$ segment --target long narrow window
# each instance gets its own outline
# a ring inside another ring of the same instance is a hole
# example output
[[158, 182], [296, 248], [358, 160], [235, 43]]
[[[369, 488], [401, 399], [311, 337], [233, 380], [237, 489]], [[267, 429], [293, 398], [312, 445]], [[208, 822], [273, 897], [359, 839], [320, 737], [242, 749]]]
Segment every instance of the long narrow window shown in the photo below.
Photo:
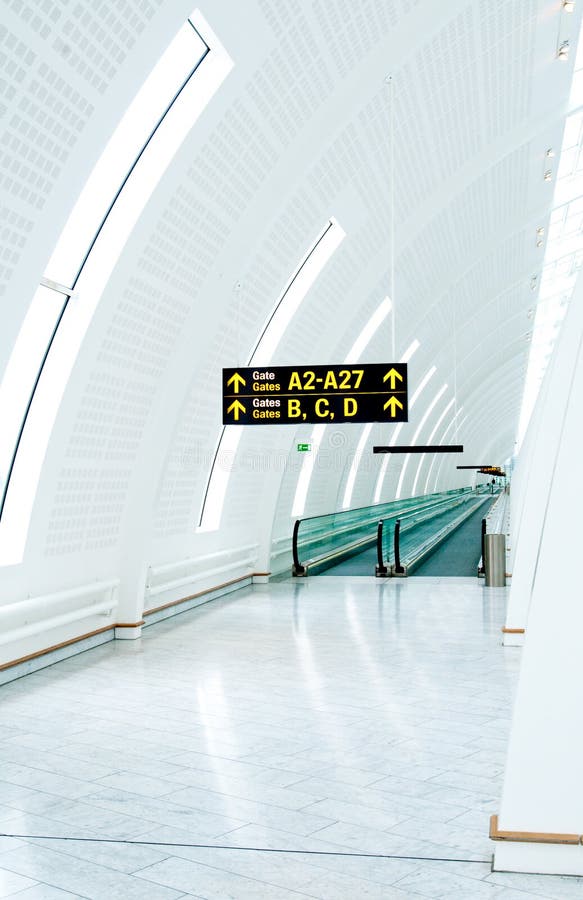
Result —
[[[411, 441], [412, 445], [415, 445], [424, 425], [435, 406], [447, 389], [447, 384], [444, 384], [430, 403], [421, 419]], [[408, 465], [411, 458], [411, 454], [407, 454], [403, 463], [395, 495], [395, 499], [400, 499], [403, 484]], [[414, 496], [414, 488], [411, 495]]]
[[[448, 458], [447, 454], [439, 457], [438, 468], [433, 487], [433, 492], [435, 492], [441, 476], [441, 472], [445, 462]], [[458, 429], [462, 429], [464, 425], [468, 418], [467, 414], [460, 420], [458, 425]], [[456, 414], [458, 418], [461, 410]], [[454, 416], [454, 421], [455, 423], [456, 416]], [[435, 459], [438, 458], [436, 455]], [[443, 438], [442, 441], [443, 444]]]
[[[322, 440], [327, 426], [324, 424], [315, 426], [310, 439], [312, 450], [303, 461], [297, 484], [292, 507], [292, 517], [297, 518], [303, 515], [312, 474]], [[365, 325], [347, 354], [344, 363], [350, 365], [358, 362], [382, 323], [388, 315], [392, 307], [392, 301], [386, 296]], [[345, 492], [345, 501], [349, 504], [358, 467], [358, 463], [353, 460], [347, 483], [347, 488]], [[361, 437], [360, 445], [364, 446], [366, 439]], [[364, 433], [369, 426], [365, 426]]]
[[85, 259], [108, 214], [145, 149], [172, 105], [210, 51], [207, 43], [190, 19], [181, 28], [147, 78], [120, 121], [93, 169], [68, 219], [46, 268], [47, 278], [72, 287], [77, 279]]
[[[32, 361], [27, 354], [35, 322], [27, 316], [0, 388], [0, 409], [11, 409], [10, 438], [3, 442], [0, 463], [6, 470], [0, 510], [0, 564], [12, 564], [21, 561], [38, 482], [51, 431], [83, 339], [113, 269], [145, 205], [187, 134], [234, 65], [199, 12], [194, 12], [147, 79], [106, 148], [72, 212], [48, 266], [44, 288], [53, 289], [50, 301], [44, 291], [36, 296], [31, 307], [31, 316], [45, 303], [44, 337], [49, 340]], [[28, 389], [14, 394], [14, 385], [25, 368], [35, 373], [26, 377]], [[127, 146], [134, 147], [130, 158], [126, 151]], [[132, 144], [132, 134], [139, 139]]]
[[[384, 482], [391, 457], [391, 454], [384, 454], [375, 487], [374, 498], [374, 503], [380, 502]], [[415, 405], [421, 393], [435, 371], [435, 366], [426, 373], [426, 374], [414, 392], [409, 402], [408, 407], [410, 412]], [[419, 340], [414, 340], [400, 360], [402, 362], [408, 362], [419, 347], [420, 345]], [[401, 422], [397, 425], [389, 442], [389, 446], [395, 446], [402, 430], [406, 423]]]
[[[459, 418], [464, 408], [460, 407], [454, 415], [448, 426], [446, 428], [439, 442], [440, 444], [444, 443], [447, 436]], [[435, 454], [431, 462], [428, 473], [423, 493], [426, 494], [429, 492], [429, 483], [433, 469], [438, 458], [438, 454]], [[442, 457], [433, 487], [435, 489], [443, 461], [443, 457]], [[467, 417], [465, 417], [460, 422], [458, 426], [459, 428], [465, 421]]]
[[[455, 403], [455, 397], [452, 397], [442, 412], [438, 419], [427, 440], [427, 444], [431, 445], [436, 434], [441, 424], [447, 413]], [[416, 490], [422, 468], [426, 459], [426, 455], [422, 455], [419, 462], [412, 490], [412, 496], [416, 496]]]
[[[345, 237], [345, 232], [336, 220], [332, 217], [291, 276], [260, 333], [247, 365], [268, 366], [286, 330], [311, 287]], [[230, 425], [222, 428], [206, 488], [197, 530], [202, 532], [218, 530], [220, 524], [229, 480], [244, 426]]]
[[13, 462], [14, 450], [18, 443], [19, 435], [27, 407], [34, 391], [36, 380], [41, 369], [44, 358], [66, 304], [68, 296], [44, 286], [40, 286], [37, 290], [22, 325], [0, 386], [0, 421], [2, 425], [0, 432], [0, 511], [3, 504], [6, 488]]

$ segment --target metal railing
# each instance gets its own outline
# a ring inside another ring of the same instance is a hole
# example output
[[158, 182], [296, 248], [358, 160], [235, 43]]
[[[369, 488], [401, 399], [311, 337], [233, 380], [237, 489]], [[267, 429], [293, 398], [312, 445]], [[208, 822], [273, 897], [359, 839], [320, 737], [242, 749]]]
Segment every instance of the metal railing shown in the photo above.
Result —
[[[292, 572], [293, 576], [306, 576], [308, 572], [322, 570], [378, 544], [377, 529], [380, 517], [384, 523], [390, 522], [395, 523], [399, 517], [428, 510], [445, 501], [471, 492], [470, 487], [431, 495], [413, 497], [382, 504], [296, 520], [293, 530], [292, 547], [293, 563]], [[379, 558], [379, 568], [383, 563]], [[383, 571], [376, 574], [388, 574]]]
[[405, 576], [410, 573], [478, 508], [487, 498], [482, 491], [473, 491], [468, 488], [454, 495], [437, 500], [424, 508], [413, 511], [394, 520], [380, 520], [377, 530], [377, 558], [376, 575], [382, 577], [393, 576]]

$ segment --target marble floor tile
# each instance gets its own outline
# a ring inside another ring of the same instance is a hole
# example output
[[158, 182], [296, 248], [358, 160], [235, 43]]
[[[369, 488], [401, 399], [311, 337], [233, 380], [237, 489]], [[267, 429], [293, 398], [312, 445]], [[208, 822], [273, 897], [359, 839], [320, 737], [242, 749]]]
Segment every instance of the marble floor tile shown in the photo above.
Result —
[[79, 893], [72, 893], [47, 885], [39, 883], [29, 888], [24, 889], [13, 895], [18, 900], [76, 900], [85, 900]]
[[[143, 886], [135, 877], [116, 872], [107, 867], [84, 860], [80, 860], [46, 848], [27, 846], [2, 855], [1, 862], [3, 868], [22, 876], [72, 893], [82, 897], [107, 897], [113, 900], [144, 900]], [[177, 891], [161, 885], [152, 885], [148, 892], [148, 900], [175, 900], [184, 891]]]
[[443, 870], [439, 871], [435, 868], [420, 868], [417, 872], [405, 876], [397, 882], [396, 887], [411, 893], [431, 898], [443, 898], [443, 900], [482, 900], [494, 899], [497, 895], [497, 890], [495, 886], [479, 879], [457, 875]]
[[375, 788], [385, 776], [381, 775], [377, 772], [370, 770], [364, 770], [347, 766], [332, 766], [321, 769], [319, 776], [326, 781], [337, 781], [344, 783], [362, 787], [367, 787], [375, 783]]
[[[183, 897], [247, 900], [299, 898], [401, 900], [427, 898], [523, 900], [528, 897], [574, 900], [583, 896], [583, 879], [491, 873], [488, 818], [498, 810], [511, 706], [521, 652], [500, 646], [500, 628], [505, 619], [506, 591], [487, 591], [477, 579], [409, 579], [398, 584], [358, 578], [312, 578], [254, 586], [147, 629], [139, 642], [111, 642], [0, 688], [0, 872], [7, 873], [0, 894], [25, 900], [135, 900], [178, 900]], [[54, 836], [105, 838], [116, 842], [50, 841]]]
[[176, 791], [176, 783], [167, 781], [162, 778], [155, 778], [126, 771], [121, 771], [97, 780], [91, 784], [93, 794], [97, 788], [102, 787], [125, 790], [142, 796], [154, 798], [163, 797]]
[[[243, 876], [183, 859], [170, 858], [162, 862], [143, 870], [137, 874], [136, 883], [141, 882], [144, 897], [150, 897], [156, 886], [164, 886], [186, 892], [190, 895], [207, 900], [299, 900], [306, 896], [306, 892], [297, 892], [253, 878]], [[262, 874], [259, 866], [256, 874]]]
[[308, 886], [307, 891], [311, 897], [315, 897], [319, 900], [346, 900], [346, 898], [363, 898], [363, 900], [407, 900], [411, 895], [405, 890], [399, 889], [398, 885], [392, 886], [385, 884], [379, 884], [367, 879], [333, 871], [329, 871], [322, 874]]
[[516, 873], [503, 873], [493, 872], [485, 879], [487, 883], [501, 888], [528, 891], [532, 897], [543, 897], [547, 900], [579, 900], [583, 895], [583, 877], [556, 876], [531, 874], [524, 875]]
[[0, 867], [0, 898], [8, 897], [13, 895], [28, 888], [36, 886], [35, 880], [14, 873]]
[[142, 828], [141, 834], [161, 825], [191, 828], [192, 840], [208, 839], [224, 833], [248, 822], [247, 817], [217, 812], [217, 808], [226, 809], [226, 804], [215, 803], [214, 808], [206, 809], [172, 802], [165, 798], [150, 798], [127, 792], [105, 788], [90, 796], [94, 807], [102, 811], [104, 816], [111, 815], [127, 818], [132, 822], [141, 822]]
[[[266, 803], [241, 799], [237, 797], [194, 788], [188, 788], [167, 797], [168, 801], [180, 806], [186, 806], [195, 810], [200, 810], [257, 824], [274, 825], [289, 831], [303, 835], [308, 835], [330, 824], [333, 819], [307, 811], [299, 811]], [[306, 794], [302, 793], [300, 797], [305, 798]], [[310, 795], [310, 804], [314, 795]]]
[[43, 838], [37, 838], [26, 842], [32, 849], [43, 847], [47, 850], [68, 856], [78, 860], [85, 860], [115, 871], [129, 875], [144, 867], [160, 861], [171, 855], [171, 851], [164, 848], [160, 850], [147, 844], [110, 843], [97, 841], [67, 840], [58, 840]]

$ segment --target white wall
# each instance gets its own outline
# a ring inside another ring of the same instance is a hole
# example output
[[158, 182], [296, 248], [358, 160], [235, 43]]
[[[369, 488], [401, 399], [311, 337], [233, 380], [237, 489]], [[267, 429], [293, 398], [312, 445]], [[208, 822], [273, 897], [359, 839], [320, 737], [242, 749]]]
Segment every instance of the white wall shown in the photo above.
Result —
[[[148, 570], [168, 565], [181, 583], [165, 600], [211, 584], [218, 568], [227, 580], [269, 565], [271, 541], [289, 536], [298, 466], [294, 447], [302, 428], [247, 428], [233, 462], [220, 529], [205, 534], [195, 531], [220, 432], [220, 369], [245, 362], [291, 273], [331, 215], [336, 217], [347, 235], [306, 297], [277, 350], [274, 363], [339, 363], [390, 285], [389, 114], [386, 61], [390, 59], [395, 88], [395, 317], [398, 355], [417, 337], [422, 346], [410, 367], [414, 381], [436, 364], [435, 388], [446, 381], [469, 416], [461, 439], [470, 464], [487, 451], [505, 460], [512, 451], [528, 348], [524, 338], [530, 274], [540, 261], [531, 235], [547, 214], [551, 196], [538, 176], [540, 148], [559, 144], [569, 65], [558, 75], [551, 61], [552, 36], [530, 3], [517, 8], [513, 21], [461, 0], [439, 5], [427, 0], [392, 12], [382, 4], [368, 8], [366, 21], [338, 0], [299, 9], [294, 4], [213, 0], [200, 8], [234, 62], [233, 70], [186, 139], [148, 203], [110, 278], [80, 352], [48, 443], [22, 563], [0, 569], [0, 602], [6, 604], [110, 579], [119, 581], [115, 608], [107, 622], [139, 623], [147, 595]], [[83, 0], [84, 17], [44, 20], [45, 34], [11, 7], [2, 11], [6, 26], [24, 47], [2, 127], [21, 142], [14, 158], [31, 157], [12, 182], [1, 182], [8, 223], [2, 238], [14, 249], [14, 263], [3, 269], [0, 345], [1, 371], [70, 208], [123, 110], [190, 11], [188, 4], [129, 1], [110, 28], [120, 62], [82, 60], [68, 36], [70, 25], [97, 41], [90, 0]], [[315, 467], [307, 510], [320, 512], [339, 504], [359, 430], [349, 425], [325, 436], [332, 463]], [[33, 156], [47, 134], [32, 99], [41, 84], [48, 88], [43, 107], [55, 109], [57, 128], [79, 116], [68, 140], [56, 134], [62, 157], [34, 201], [26, 194], [41, 160]], [[390, 426], [377, 425], [355, 483], [355, 503], [371, 502], [380, 461], [369, 456], [371, 442], [386, 441]], [[367, 350], [366, 361], [389, 360], [391, 333], [387, 322]], [[468, 477], [449, 466], [432, 476], [431, 490], [457, 486]], [[46, 646], [95, 628], [95, 622], [82, 620], [67, 630], [46, 630]], [[395, 493], [400, 464], [392, 461], [383, 500]], [[518, 34], [521, 43], [514, 58], [501, 49]], [[412, 417], [401, 438], [408, 442], [420, 421]], [[411, 463], [402, 492], [411, 490], [416, 467]], [[453, 43], [458, 52], [442, 57], [436, 47]], [[28, 649], [7, 645], [3, 661]], [[432, 395], [428, 389], [415, 414], [422, 415]], [[498, 90], [498, 72], [504, 72], [504, 96]], [[429, 433], [437, 408], [419, 438]]]

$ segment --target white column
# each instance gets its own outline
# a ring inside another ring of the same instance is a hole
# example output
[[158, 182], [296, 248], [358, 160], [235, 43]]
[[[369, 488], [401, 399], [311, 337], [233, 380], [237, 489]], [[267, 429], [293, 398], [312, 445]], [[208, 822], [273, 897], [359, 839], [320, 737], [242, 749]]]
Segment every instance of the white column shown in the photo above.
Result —
[[523, 645], [540, 539], [549, 499], [549, 493], [564, 420], [569, 386], [573, 372], [580, 338], [583, 331], [583, 282], [576, 291], [568, 311], [547, 372], [525, 442], [526, 460], [520, 460], [521, 472], [518, 484], [518, 497], [513, 501], [512, 514], [517, 521], [511, 521], [511, 547], [515, 553], [512, 568], [512, 580], [503, 639], [504, 645]]
[[[543, 511], [541, 540], [534, 566], [527, 639], [525, 643], [513, 719], [498, 826], [500, 831], [511, 833], [507, 840], [495, 844], [495, 870], [583, 875], [583, 848], [579, 836], [583, 835], [583, 780], [581, 776], [581, 749], [583, 745], [583, 683], [581, 668], [583, 637], [583, 604], [581, 596], [583, 477], [581, 470], [583, 435], [583, 336], [582, 317], [578, 312], [565, 323], [576, 351], [570, 355], [570, 372], [563, 371], [563, 380], [549, 389], [546, 404], [549, 427], [558, 428], [558, 435], [552, 436], [556, 451], [553, 459], [546, 459], [551, 469], [548, 499]], [[565, 411], [560, 422], [554, 415], [554, 408], [560, 404]], [[583, 299], [581, 288], [571, 302], [576, 308]], [[516, 840], [518, 832], [531, 833], [527, 842]], [[559, 835], [571, 835], [572, 844], [561, 843]], [[541, 842], [540, 835], [550, 836], [555, 843]], [[536, 467], [532, 468], [536, 490]], [[561, 342], [561, 353], [567, 344]]]

